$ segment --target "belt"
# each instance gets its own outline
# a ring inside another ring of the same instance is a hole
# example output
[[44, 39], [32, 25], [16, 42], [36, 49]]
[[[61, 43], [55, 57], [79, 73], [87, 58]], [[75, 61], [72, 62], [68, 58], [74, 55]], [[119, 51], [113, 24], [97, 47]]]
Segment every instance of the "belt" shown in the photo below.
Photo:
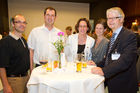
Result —
[[6, 76], [8, 77], [22, 77], [27, 76], [27, 73], [23, 73], [25, 74], [18, 74], [16, 75], [12, 74]]

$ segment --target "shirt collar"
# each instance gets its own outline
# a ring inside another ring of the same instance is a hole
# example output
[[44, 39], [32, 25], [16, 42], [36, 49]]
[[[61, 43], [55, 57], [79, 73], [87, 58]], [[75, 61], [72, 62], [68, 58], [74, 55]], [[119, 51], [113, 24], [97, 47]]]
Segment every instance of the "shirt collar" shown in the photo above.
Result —
[[118, 28], [114, 33], [116, 33], [115, 38], [117, 38], [117, 37], [120, 32], [122, 28], [122, 26]]
[[49, 31], [47, 27], [46, 28], [45, 24], [43, 24], [43, 28], [50, 32], [54, 31], [54, 27], [55, 29], [54, 25], [53, 28]]
[[15, 39], [18, 40], [20, 38], [18, 37], [14, 34], [10, 32], [9, 35]]

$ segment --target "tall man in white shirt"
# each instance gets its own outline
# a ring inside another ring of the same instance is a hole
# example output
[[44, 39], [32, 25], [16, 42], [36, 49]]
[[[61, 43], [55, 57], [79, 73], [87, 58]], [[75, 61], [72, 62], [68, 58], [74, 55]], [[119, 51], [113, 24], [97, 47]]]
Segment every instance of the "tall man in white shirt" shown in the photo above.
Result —
[[42, 26], [34, 28], [31, 32], [28, 39], [28, 43], [30, 50], [30, 59], [31, 69], [33, 69], [33, 62], [37, 65], [35, 66], [39, 66], [41, 64], [39, 63], [40, 57], [54, 58], [52, 59], [57, 58], [58, 54], [57, 56], [57, 51], [53, 45], [52, 43], [58, 40], [59, 36], [56, 34], [61, 31], [55, 27], [54, 28], [54, 24], [57, 14], [57, 13], [55, 9], [51, 7], [47, 7], [44, 11], [44, 21], [46, 23]]

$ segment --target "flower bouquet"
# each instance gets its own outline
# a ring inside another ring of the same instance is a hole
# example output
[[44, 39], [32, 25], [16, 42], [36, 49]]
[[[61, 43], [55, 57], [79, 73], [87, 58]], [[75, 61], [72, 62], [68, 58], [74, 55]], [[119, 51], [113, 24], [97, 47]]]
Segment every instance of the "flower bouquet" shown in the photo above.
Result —
[[59, 68], [61, 68], [61, 52], [63, 52], [64, 47], [64, 43], [62, 39], [63, 35], [64, 37], [64, 32], [59, 32], [57, 35], [61, 38], [59, 39], [55, 42], [53, 44], [56, 49], [57, 49], [59, 60]]

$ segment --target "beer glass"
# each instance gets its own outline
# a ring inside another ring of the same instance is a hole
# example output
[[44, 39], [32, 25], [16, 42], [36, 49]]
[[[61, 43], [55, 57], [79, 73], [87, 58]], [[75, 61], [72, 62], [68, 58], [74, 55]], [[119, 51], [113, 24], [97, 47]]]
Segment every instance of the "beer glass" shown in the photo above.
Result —
[[53, 62], [51, 59], [48, 59], [47, 68], [46, 67], [47, 72], [52, 72]]
[[82, 65], [81, 58], [81, 54], [77, 54], [76, 57], [76, 61], [75, 59], [76, 63], [76, 72], [81, 72], [82, 70]]
[[84, 54], [81, 54], [82, 67], [82, 68], [86, 68], [87, 66], [87, 62], [86, 58]]

